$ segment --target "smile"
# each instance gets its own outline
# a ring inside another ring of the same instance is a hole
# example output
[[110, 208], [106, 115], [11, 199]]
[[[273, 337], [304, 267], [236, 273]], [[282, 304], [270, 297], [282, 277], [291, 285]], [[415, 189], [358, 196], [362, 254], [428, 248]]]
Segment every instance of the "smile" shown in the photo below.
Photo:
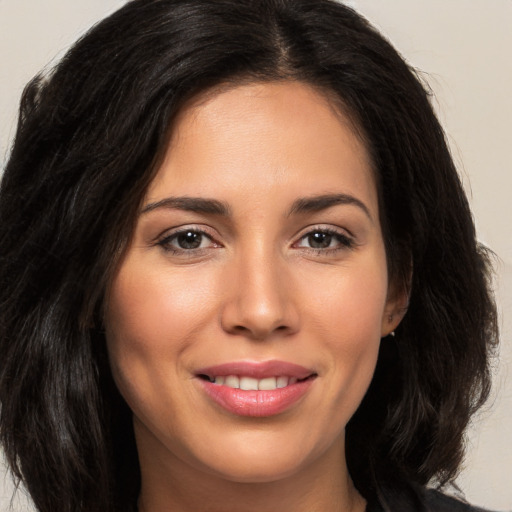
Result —
[[205, 376], [201, 376], [201, 378], [207, 379], [213, 384], [226, 386], [233, 389], [239, 389], [248, 391], [252, 390], [254, 391], [258, 390], [267, 391], [284, 388], [294, 384], [298, 381], [297, 377], [279, 376], [259, 379], [247, 376], [227, 375], [229, 376], [219, 376], [213, 377]]
[[201, 385], [202, 390], [211, 402], [225, 411], [237, 416], [264, 417], [277, 415], [286, 411], [299, 402], [306, 396], [318, 376], [315, 371], [296, 364], [274, 360], [265, 362], [234, 362], [201, 369], [196, 374], [197, 380]]

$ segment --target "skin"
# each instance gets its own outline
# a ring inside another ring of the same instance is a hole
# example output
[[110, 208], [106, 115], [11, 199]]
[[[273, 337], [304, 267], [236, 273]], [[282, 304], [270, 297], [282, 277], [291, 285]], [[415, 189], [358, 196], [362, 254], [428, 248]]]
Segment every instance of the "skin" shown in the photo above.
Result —
[[[377, 191], [367, 150], [348, 119], [322, 94], [305, 84], [292, 82], [241, 85], [201, 97], [183, 109], [176, 122], [165, 160], [149, 188], [130, 244], [113, 282], [106, 315], [108, 345], [114, 379], [134, 414], [134, 425], [142, 472], [141, 510], [146, 512], [189, 511], [235, 512], [290, 510], [297, 512], [364, 511], [365, 502], [352, 485], [345, 463], [344, 429], [366, 392], [374, 372], [381, 338], [391, 332], [399, 323], [405, 298], [391, 291], [378, 212]], [[234, 361], [267, 361], [275, 358], [312, 368], [318, 375], [304, 397], [281, 414], [264, 418], [240, 417], [219, 407], [205, 394], [196, 374], [198, 368]], [[229, 215], [187, 210], [164, 202], [171, 197], [213, 198], [227, 207]], [[298, 199], [342, 193], [350, 201], [305, 211], [290, 211]], [[175, 230], [184, 228], [198, 232], [199, 248], [184, 248]], [[321, 247], [312, 248], [312, 233], [326, 237], [325, 229], [335, 232]]]

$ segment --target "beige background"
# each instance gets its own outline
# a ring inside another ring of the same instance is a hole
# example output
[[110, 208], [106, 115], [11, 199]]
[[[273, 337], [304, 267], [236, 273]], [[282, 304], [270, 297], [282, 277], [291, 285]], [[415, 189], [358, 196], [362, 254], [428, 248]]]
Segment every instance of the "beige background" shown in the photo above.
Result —
[[[436, 106], [447, 133], [473, 207], [480, 239], [491, 247], [500, 258], [496, 282], [501, 314], [503, 343], [495, 374], [495, 392], [493, 402], [475, 421], [469, 436], [467, 461], [458, 482], [470, 501], [493, 509], [512, 511], [512, 227], [512, 208], [511, 204], [512, 182], [512, 0], [355, 0], [346, 2], [360, 11], [384, 32], [411, 64], [423, 71], [436, 94]], [[123, 4], [123, 0], [0, 0], [0, 168], [6, 160], [10, 139], [14, 133], [17, 104], [24, 84], [39, 70], [60, 55], [72, 41], [93, 23]], [[0, 469], [0, 512], [8, 511], [12, 490], [10, 480]], [[12, 502], [14, 512], [31, 509], [22, 496]]]

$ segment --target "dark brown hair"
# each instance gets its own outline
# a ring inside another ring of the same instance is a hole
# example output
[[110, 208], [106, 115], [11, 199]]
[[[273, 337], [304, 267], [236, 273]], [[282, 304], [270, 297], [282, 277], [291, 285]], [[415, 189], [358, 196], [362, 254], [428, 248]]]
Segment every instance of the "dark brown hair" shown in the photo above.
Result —
[[299, 80], [331, 92], [343, 103], [364, 136], [376, 172], [383, 229], [391, 278], [411, 290], [408, 311], [394, 338], [383, 341], [375, 376], [364, 400], [347, 427], [347, 459], [352, 478], [367, 500], [383, 492], [452, 480], [462, 460], [464, 429], [489, 392], [489, 354], [497, 338], [495, 308], [489, 286], [489, 266], [485, 250], [477, 244], [471, 213], [440, 126], [429, 102], [429, 93], [413, 71], [387, 41], [353, 10], [332, 0], [133, 0], [83, 36], [49, 75], [36, 77], [24, 91], [16, 140], [0, 187], [0, 437], [12, 470], [25, 482], [39, 512], [106, 512], [135, 510], [140, 479], [129, 410], [113, 385], [107, 361], [101, 311], [104, 294], [131, 231], [140, 202], [155, 171], [175, 115], [188, 99], [219, 84], [243, 81]]

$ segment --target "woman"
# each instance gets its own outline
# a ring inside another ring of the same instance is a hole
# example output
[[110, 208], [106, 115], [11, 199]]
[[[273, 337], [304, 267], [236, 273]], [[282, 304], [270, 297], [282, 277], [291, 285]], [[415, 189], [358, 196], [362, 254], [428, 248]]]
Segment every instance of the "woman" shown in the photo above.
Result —
[[489, 390], [488, 359], [497, 337], [495, 309], [488, 285], [489, 267], [485, 252], [476, 242], [470, 211], [441, 130], [422, 85], [392, 47], [351, 9], [331, 1], [273, 0], [134, 0], [97, 26], [76, 44], [50, 76], [37, 77], [25, 91], [17, 136], [0, 191], [1, 370], [0, 385], [2, 443], [15, 474], [24, 481], [39, 511], [283, 510], [311, 511], [472, 510], [460, 502], [425, 487], [450, 483], [463, 460], [463, 434], [471, 416], [484, 402]]

